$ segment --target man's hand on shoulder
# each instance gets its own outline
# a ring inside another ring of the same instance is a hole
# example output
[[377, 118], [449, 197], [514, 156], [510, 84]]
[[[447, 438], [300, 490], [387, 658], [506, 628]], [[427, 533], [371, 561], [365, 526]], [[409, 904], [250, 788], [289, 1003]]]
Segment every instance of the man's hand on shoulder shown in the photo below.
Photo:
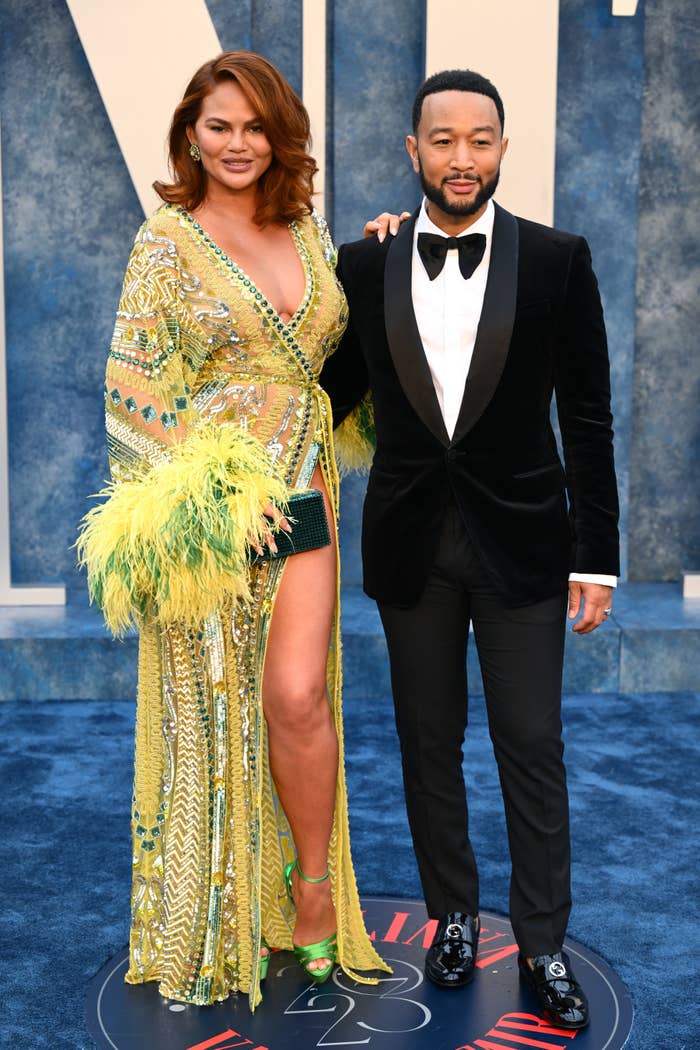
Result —
[[568, 618], [573, 620], [577, 617], [583, 605], [583, 612], [580, 619], [573, 627], [573, 631], [579, 634], [589, 633], [597, 628], [606, 618], [612, 607], [613, 588], [600, 584], [587, 582], [569, 581], [569, 599]]
[[410, 218], [411, 212], [404, 211], [399, 215], [387, 212], [383, 212], [373, 220], [368, 221], [365, 225], [363, 232], [363, 237], [366, 238], [376, 235], [381, 244], [385, 238], [388, 231], [394, 237], [398, 231], [400, 224]]

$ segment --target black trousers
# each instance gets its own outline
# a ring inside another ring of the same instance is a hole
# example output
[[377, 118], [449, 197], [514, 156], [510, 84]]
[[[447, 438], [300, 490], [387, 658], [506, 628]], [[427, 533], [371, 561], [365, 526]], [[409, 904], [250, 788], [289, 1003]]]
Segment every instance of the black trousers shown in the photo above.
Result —
[[556, 596], [525, 607], [511, 608], [504, 606], [475, 553], [458, 512], [451, 504], [446, 514], [428, 584], [418, 603], [407, 609], [379, 603], [389, 651], [396, 720], [401, 749], [407, 809], [427, 910], [433, 919], [455, 910], [478, 915], [479, 893], [477, 868], [468, 833], [468, 811], [462, 764], [468, 710], [466, 656], [470, 621], [473, 625], [483, 680], [491, 738], [497, 762], [505, 808], [512, 868], [510, 899], [510, 919], [521, 951], [528, 956], [553, 953], [561, 949], [570, 910], [568, 802], [561, 733], [561, 684], [566, 614], [566, 584]]

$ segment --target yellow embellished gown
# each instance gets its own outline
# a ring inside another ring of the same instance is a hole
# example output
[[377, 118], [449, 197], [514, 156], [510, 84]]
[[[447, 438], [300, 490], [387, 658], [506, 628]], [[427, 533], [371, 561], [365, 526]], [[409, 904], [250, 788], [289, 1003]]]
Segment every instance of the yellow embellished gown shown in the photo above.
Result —
[[[194, 568], [189, 591], [178, 594], [180, 568], [158, 569], [161, 606], [128, 610], [130, 590], [114, 574], [114, 550], [103, 556], [101, 603], [111, 627], [123, 630], [130, 612], [140, 625], [139, 671], [133, 811], [133, 875], [129, 983], [157, 980], [163, 996], [206, 1005], [238, 991], [248, 994], [252, 1009], [260, 1002], [260, 938], [275, 947], [291, 949], [294, 913], [283, 891], [282, 868], [295, 854], [291, 833], [270, 775], [260, 689], [269, 624], [284, 564], [276, 561], [249, 568], [243, 547], [244, 522], [238, 522], [237, 547], [223, 576], [213, 573], [199, 586]], [[105, 393], [113, 504], [126, 492], [132, 500], [120, 542], [131, 543], [123, 572], [133, 574], [135, 519], [141, 512], [143, 529], [165, 530], [158, 516], [170, 497], [180, 500], [180, 512], [197, 498], [203, 453], [233, 473], [230, 508], [259, 517], [268, 496], [306, 487], [318, 464], [337, 515], [338, 491], [329, 402], [316, 381], [324, 361], [335, 348], [347, 321], [347, 306], [334, 274], [334, 253], [324, 221], [315, 214], [290, 226], [307, 279], [303, 301], [289, 322], [283, 323], [263, 294], [183, 208], [165, 204], [139, 230], [126, 273], [107, 369]], [[347, 972], [387, 969], [370, 943], [363, 923], [351, 858], [343, 754], [339, 613], [337, 601], [327, 666], [327, 693], [340, 743], [340, 759], [329, 862], [338, 926], [339, 962]], [[89, 571], [98, 576], [96, 549], [106, 528], [97, 508], [81, 553]], [[181, 520], [173, 545], [181, 544], [189, 526]], [[244, 454], [245, 468], [237, 470], [236, 441]], [[227, 435], [224, 453], [216, 444], [217, 434]]]

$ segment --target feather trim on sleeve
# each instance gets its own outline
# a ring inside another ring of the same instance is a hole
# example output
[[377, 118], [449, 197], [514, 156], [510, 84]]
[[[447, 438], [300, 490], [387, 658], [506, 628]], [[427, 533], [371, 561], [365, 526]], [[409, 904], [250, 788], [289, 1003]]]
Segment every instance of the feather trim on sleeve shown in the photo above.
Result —
[[289, 493], [261, 442], [239, 428], [206, 422], [192, 428], [184, 442], [171, 447], [168, 460], [130, 479], [109, 485], [98, 494], [105, 500], [85, 516], [77, 546], [80, 565], [87, 568], [90, 598], [102, 609], [109, 629], [116, 635], [123, 635], [130, 625], [153, 621], [163, 625], [176, 622], [194, 626], [211, 614], [224, 599], [249, 597], [247, 558], [250, 547], [258, 544], [270, 523], [261, 512], [270, 501], [284, 509]]
[[351, 473], [368, 474], [376, 447], [376, 438], [373, 405], [369, 391], [364, 398], [344, 420], [334, 432], [334, 445], [339, 474], [342, 478]]

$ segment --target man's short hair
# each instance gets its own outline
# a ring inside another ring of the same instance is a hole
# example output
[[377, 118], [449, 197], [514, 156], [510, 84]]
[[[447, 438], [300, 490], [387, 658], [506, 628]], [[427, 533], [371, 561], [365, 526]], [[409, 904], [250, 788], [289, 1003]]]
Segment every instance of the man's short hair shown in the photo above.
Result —
[[497, 89], [488, 79], [473, 71], [456, 69], [439, 72], [429, 77], [418, 90], [413, 103], [412, 114], [412, 124], [415, 135], [421, 117], [423, 101], [428, 95], [444, 91], [451, 91], [455, 90], [482, 94], [492, 99], [496, 107], [503, 133], [505, 120], [503, 102]]

